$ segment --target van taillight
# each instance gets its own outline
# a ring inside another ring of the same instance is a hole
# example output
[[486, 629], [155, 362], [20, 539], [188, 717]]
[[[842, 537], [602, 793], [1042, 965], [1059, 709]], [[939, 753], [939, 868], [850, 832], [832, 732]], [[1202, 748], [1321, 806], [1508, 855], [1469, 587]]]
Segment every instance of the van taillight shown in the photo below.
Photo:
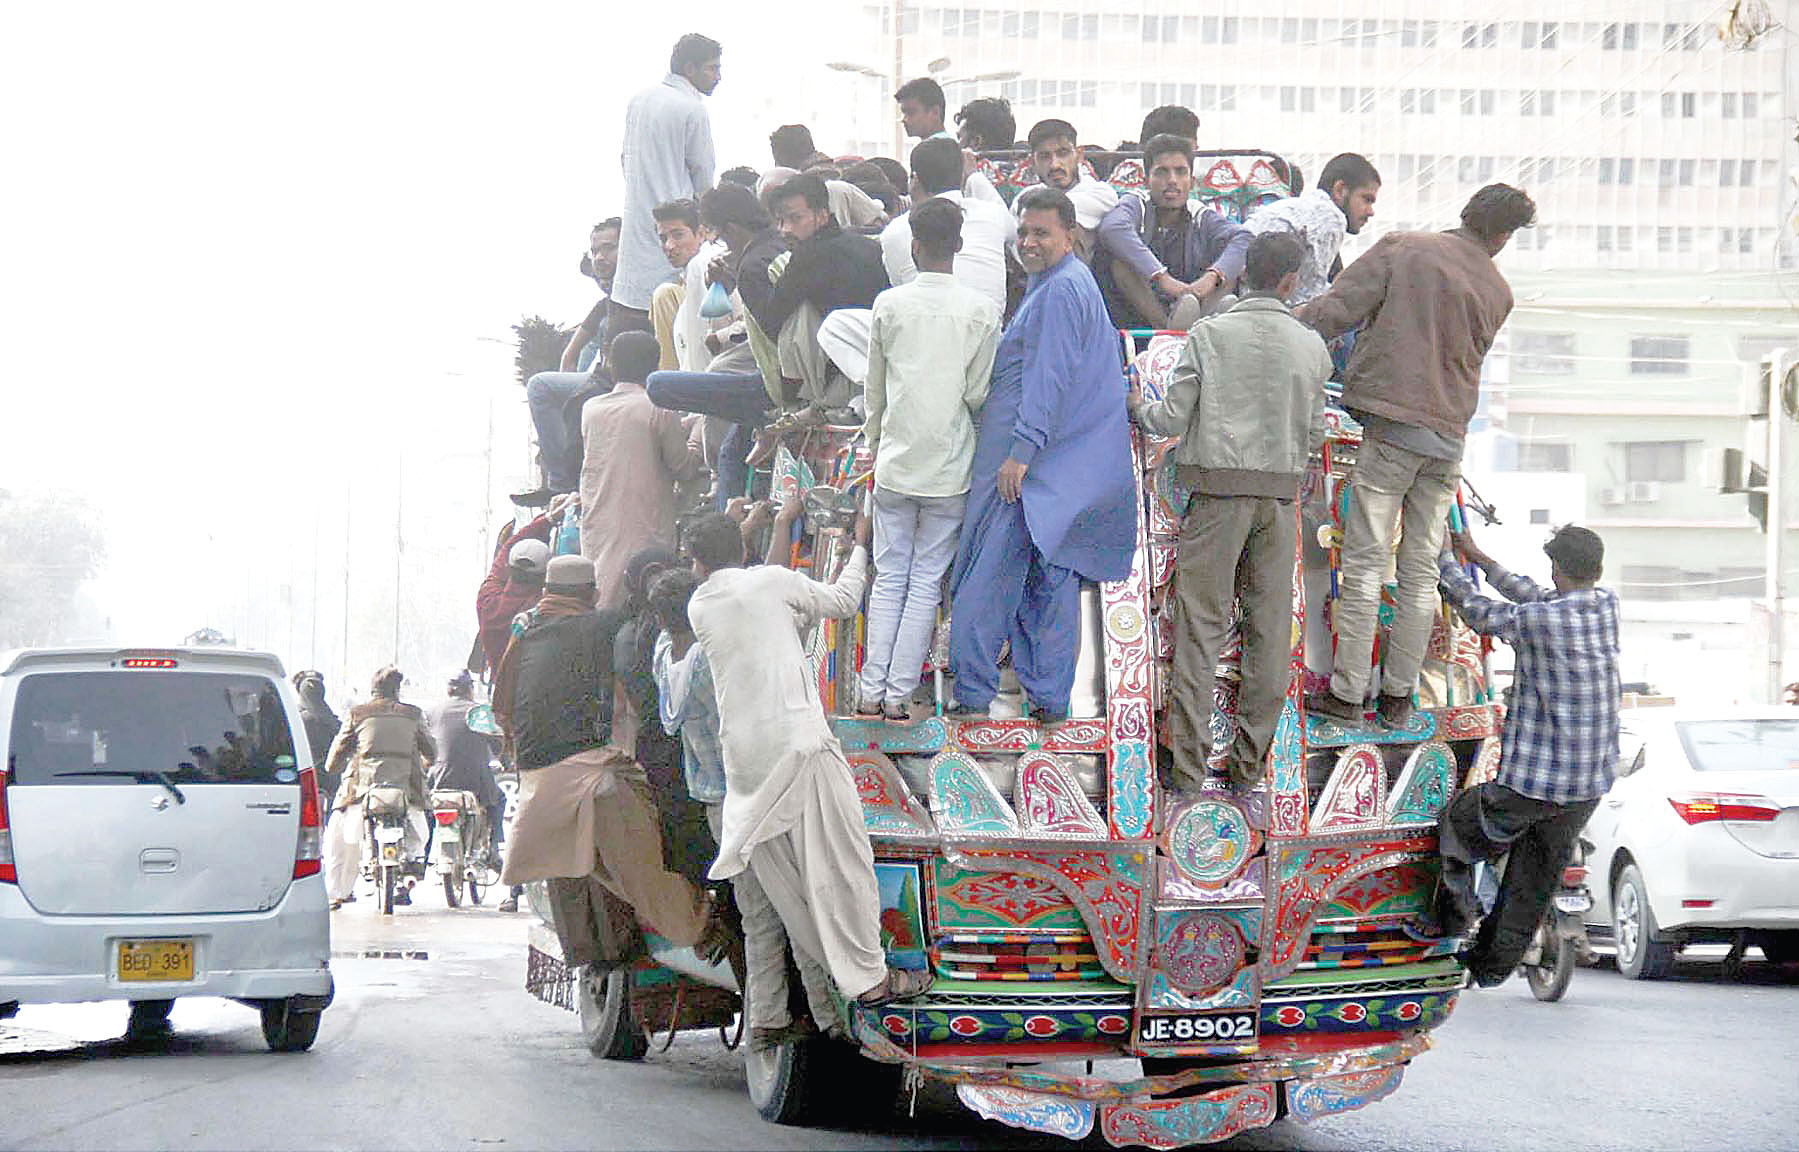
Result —
[[7, 802], [7, 790], [9, 782], [9, 774], [4, 768], [0, 768], [0, 883], [10, 883], [14, 884], [18, 882], [11, 835]]
[[321, 873], [322, 868], [322, 833], [321, 806], [314, 768], [308, 767], [300, 771], [300, 818], [292, 877], [296, 879]]

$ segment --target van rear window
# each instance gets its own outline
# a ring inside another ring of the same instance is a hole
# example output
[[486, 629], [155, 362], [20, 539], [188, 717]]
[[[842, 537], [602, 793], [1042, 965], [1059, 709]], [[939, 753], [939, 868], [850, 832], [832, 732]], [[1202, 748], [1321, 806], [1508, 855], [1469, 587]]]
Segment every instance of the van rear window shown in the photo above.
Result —
[[29, 675], [20, 682], [15, 699], [8, 749], [9, 772], [13, 785], [154, 783], [158, 774], [177, 784], [287, 783], [297, 780], [293, 739], [277, 690], [270, 678], [251, 675], [159, 670], [155, 671], [51, 672]]

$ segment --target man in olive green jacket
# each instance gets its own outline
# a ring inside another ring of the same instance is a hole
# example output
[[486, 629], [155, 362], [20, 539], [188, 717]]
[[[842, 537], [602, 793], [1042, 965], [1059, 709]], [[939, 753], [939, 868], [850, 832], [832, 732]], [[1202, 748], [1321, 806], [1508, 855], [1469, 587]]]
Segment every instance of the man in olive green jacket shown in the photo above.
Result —
[[1324, 390], [1333, 366], [1322, 338], [1293, 318], [1282, 299], [1293, 290], [1306, 251], [1290, 232], [1257, 236], [1248, 248], [1245, 297], [1230, 310], [1193, 325], [1163, 400], [1152, 404], [1133, 390], [1129, 403], [1132, 416], [1146, 432], [1183, 438], [1173, 453], [1180, 485], [1192, 492], [1182, 522], [1174, 583], [1175, 649], [1169, 711], [1174, 790], [1190, 796], [1201, 790], [1212, 749], [1213, 686], [1217, 659], [1232, 626], [1233, 595], [1241, 602], [1242, 659], [1236, 735], [1227, 756], [1232, 789], [1245, 794], [1262, 779], [1267, 754], [1286, 689], [1292, 649], [1291, 582], [1296, 552], [1295, 499], [1309, 456], [1323, 438]]

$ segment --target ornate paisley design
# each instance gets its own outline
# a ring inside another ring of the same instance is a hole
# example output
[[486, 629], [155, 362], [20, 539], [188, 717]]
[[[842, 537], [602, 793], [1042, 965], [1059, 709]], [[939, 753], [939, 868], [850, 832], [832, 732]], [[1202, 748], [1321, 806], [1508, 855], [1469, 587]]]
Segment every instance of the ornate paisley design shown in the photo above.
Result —
[[1051, 752], [1030, 752], [1019, 757], [1014, 788], [1015, 803], [1027, 835], [1052, 837], [1105, 838], [1105, 824], [1078, 785], [1066, 764]]
[[1092, 1131], [1097, 1107], [1093, 1103], [1052, 1096], [1033, 1094], [1002, 1087], [989, 1087], [964, 1084], [958, 1087], [957, 1094], [962, 1104], [985, 1119], [997, 1121], [1018, 1128], [1061, 1137], [1070, 1140], [1082, 1140]]
[[842, 747], [847, 751], [864, 749], [892, 754], [933, 754], [944, 748], [948, 735], [947, 727], [941, 719], [932, 717], [906, 724], [841, 716], [831, 717], [833, 729]]
[[1306, 1080], [1289, 1081], [1285, 1086], [1288, 1111], [1297, 1120], [1309, 1122], [1322, 1117], [1361, 1108], [1390, 1094], [1399, 1086], [1404, 1070], [1401, 1064], [1365, 1072]]
[[1496, 778], [1501, 756], [1501, 742], [1497, 734], [1484, 738], [1478, 748], [1472, 764], [1463, 785], [1464, 790], [1473, 788]]
[[1385, 770], [1379, 751], [1371, 745], [1359, 744], [1345, 750], [1340, 757], [1312, 815], [1311, 828], [1316, 833], [1334, 832], [1376, 827], [1382, 820], [1385, 783]]
[[1447, 744], [1433, 741], [1419, 745], [1409, 756], [1394, 786], [1394, 793], [1389, 804], [1388, 821], [1395, 824], [1434, 824], [1445, 807], [1454, 788], [1456, 767], [1454, 755]]
[[935, 834], [936, 830], [928, 813], [906, 787], [892, 761], [881, 752], [847, 752], [846, 757], [862, 804], [867, 830], [874, 835], [927, 836]]
[[965, 753], [955, 750], [946, 750], [931, 761], [928, 768], [930, 783], [930, 808], [941, 831], [947, 835], [980, 836], [1015, 836], [1019, 834], [1018, 821], [1013, 811], [979, 767]]

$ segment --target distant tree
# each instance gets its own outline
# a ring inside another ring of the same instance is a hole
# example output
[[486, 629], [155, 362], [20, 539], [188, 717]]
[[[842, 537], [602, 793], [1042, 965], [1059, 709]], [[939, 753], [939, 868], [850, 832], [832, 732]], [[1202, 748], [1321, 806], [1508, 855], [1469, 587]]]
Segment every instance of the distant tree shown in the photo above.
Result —
[[96, 510], [80, 496], [66, 491], [16, 492], [0, 489], [0, 649], [65, 643], [76, 618], [80, 586], [96, 574], [105, 556], [105, 541]]
[[512, 326], [517, 342], [515, 365], [518, 383], [523, 386], [535, 373], [558, 370], [562, 352], [572, 334], [570, 330], [561, 328], [540, 316], [529, 316]]

